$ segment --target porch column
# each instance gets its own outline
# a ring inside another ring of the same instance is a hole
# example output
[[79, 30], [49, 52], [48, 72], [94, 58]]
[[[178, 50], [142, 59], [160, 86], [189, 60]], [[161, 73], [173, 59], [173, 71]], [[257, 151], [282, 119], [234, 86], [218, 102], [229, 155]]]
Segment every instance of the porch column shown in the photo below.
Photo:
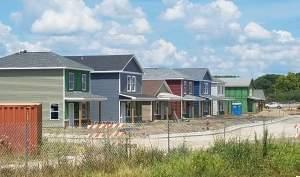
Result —
[[135, 102], [131, 102], [131, 123], [132, 123], [136, 122], [134, 120], [134, 114], [135, 106]]
[[79, 102], [79, 127], [82, 127], [82, 104], [83, 103]]

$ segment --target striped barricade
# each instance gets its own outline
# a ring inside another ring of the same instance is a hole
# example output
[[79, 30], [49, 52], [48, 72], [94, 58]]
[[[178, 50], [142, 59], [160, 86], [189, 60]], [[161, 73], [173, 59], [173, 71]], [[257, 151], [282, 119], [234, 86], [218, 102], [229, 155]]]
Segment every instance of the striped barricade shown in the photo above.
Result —
[[88, 125], [87, 128], [89, 131], [88, 138], [96, 139], [111, 138], [119, 138], [125, 135], [125, 133], [119, 130], [125, 125], [121, 123], [101, 123], [99, 124]]

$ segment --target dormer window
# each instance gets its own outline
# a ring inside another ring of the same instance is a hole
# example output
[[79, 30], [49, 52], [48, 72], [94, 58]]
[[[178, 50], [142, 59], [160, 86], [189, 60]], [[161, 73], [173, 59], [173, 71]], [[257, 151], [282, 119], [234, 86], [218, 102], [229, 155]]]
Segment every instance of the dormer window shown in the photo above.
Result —
[[82, 91], [86, 91], [87, 89], [87, 74], [82, 74]]

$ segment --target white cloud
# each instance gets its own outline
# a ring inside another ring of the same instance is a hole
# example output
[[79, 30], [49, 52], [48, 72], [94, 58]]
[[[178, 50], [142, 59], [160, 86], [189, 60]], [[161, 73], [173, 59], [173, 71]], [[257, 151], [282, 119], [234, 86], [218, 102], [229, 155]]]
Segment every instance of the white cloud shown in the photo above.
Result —
[[213, 38], [224, 35], [228, 35], [228, 32], [232, 33], [236, 33], [239, 29], [239, 23], [237, 22], [239, 19], [241, 14], [237, 6], [232, 1], [222, 0], [217, 0], [207, 4], [203, 4], [200, 2], [192, 2], [188, 0], [180, 0], [172, 6], [167, 7], [165, 11], [161, 13], [162, 20], [172, 21], [176, 20], [182, 22], [186, 28], [196, 33], [197, 39], [206, 39], [207, 37], [202, 36], [210, 36]]
[[279, 30], [278, 31], [276, 30], [272, 31], [275, 33], [277, 41], [283, 43], [285, 43], [295, 41], [295, 40], [291, 33], [287, 31]]
[[141, 58], [146, 66], [166, 66], [171, 67], [178, 66], [179, 63], [182, 67], [186, 66], [190, 66], [192, 58], [188, 56], [188, 55], [185, 51], [179, 50], [176, 48], [174, 44], [163, 39], [159, 39], [151, 44], [150, 48], [145, 50], [142, 54]]
[[186, 5], [187, 7], [186, 1], [182, 0], [178, 1], [177, 2], [174, 6], [167, 9], [166, 10], [161, 16], [163, 19], [171, 21], [174, 20], [181, 19], [185, 17], [185, 11]]
[[245, 34], [248, 38], [253, 39], [270, 39], [272, 34], [270, 33], [272, 32], [270, 32], [260, 25], [254, 22], [251, 22], [247, 24], [244, 29]]
[[146, 19], [144, 18], [134, 18], [132, 24], [132, 28], [138, 33], [146, 33], [151, 31], [151, 29], [150, 25]]
[[1, 54], [8, 54], [20, 51], [25, 49], [31, 51], [43, 51], [48, 50], [48, 49], [42, 46], [41, 42], [35, 42], [21, 41], [13, 34], [12, 33], [11, 27], [8, 26], [0, 22], [0, 49], [1, 47], [4, 51], [5, 52]]
[[92, 9], [86, 6], [83, 0], [66, 0], [62, 1], [58, 0], [53, 0], [54, 6], [50, 7], [44, 11], [40, 18], [35, 21], [32, 26], [32, 32], [45, 33], [63, 34], [76, 32], [81, 31], [90, 32], [94, 32], [101, 29], [101, 24], [94, 16]]
[[134, 8], [128, 0], [103, 0], [101, 3], [96, 6], [96, 12], [104, 16], [106, 16], [114, 18], [127, 18], [140, 17], [144, 17], [144, 13], [142, 9], [139, 7]]
[[240, 12], [238, 8], [234, 3], [233, 1], [223, 0], [217, 0], [211, 4], [211, 6], [214, 10], [215, 11], [219, 13], [222, 18], [224, 18], [224, 20], [228, 20], [237, 19], [239, 18], [241, 13]]

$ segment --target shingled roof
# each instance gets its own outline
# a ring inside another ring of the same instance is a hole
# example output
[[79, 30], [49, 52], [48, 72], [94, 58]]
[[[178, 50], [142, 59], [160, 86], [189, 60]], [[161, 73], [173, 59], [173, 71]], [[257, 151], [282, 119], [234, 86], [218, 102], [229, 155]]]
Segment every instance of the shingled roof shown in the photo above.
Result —
[[205, 78], [204, 78], [207, 73], [209, 73], [210, 78], [212, 78], [211, 74], [210, 73], [208, 68], [175, 68], [177, 69], [173, 69], [175, 70], [182, 73], [187, 76], [188, 76], [190, 80], [194, 80], [197, 81], [201, 80], [205, 80]]
[[104, 55], [84, 56], [64, 56], [66, 57], [80, 63], [88, 66], [92, 68], [96, 71], [122, 71], [130, 61], [130, 60], [134, 58], [134, 55], [132, 54], [128, 54], [130, 55]]
[[37, 69], [41, 68], [45, 69], [50, 68], [68, 68], [72, 69], [89, 70], [93, 70], [93, 69], [89, 67], [64, 57], [52, 52], [29, 52], [23, 51], [25, 52], [21, 52], [10, 55], [0, 58], [0, 69]]
[[146, 68], [145, 67], [144, 72], [143, 80], [177, 80], [188, 79], [190, 78], [186, 75], [180, 72], [173, 70], [175, 69], [161, 68]]
[[251, 86], [252, 80], [253, 79], [245, 78], [233, 77], [235, 78], [218, 78], [224, 81], [225, 82], [225, 86], [228, 87], [247, 87]]
[[[147, 95], [156, 96], [156, 95], [163, 85], [164, 84], [166, 84], [165, 86], [168, 87], [166, 83], [164, 80], [143, 80], [143, 84], [142, 84], [143, 86], [142, 91], [143, 89], [143, 94]], [[168, 89], [170, 88], [166, 88]], [[169, 92], [171, 92], [170, 90]]]

